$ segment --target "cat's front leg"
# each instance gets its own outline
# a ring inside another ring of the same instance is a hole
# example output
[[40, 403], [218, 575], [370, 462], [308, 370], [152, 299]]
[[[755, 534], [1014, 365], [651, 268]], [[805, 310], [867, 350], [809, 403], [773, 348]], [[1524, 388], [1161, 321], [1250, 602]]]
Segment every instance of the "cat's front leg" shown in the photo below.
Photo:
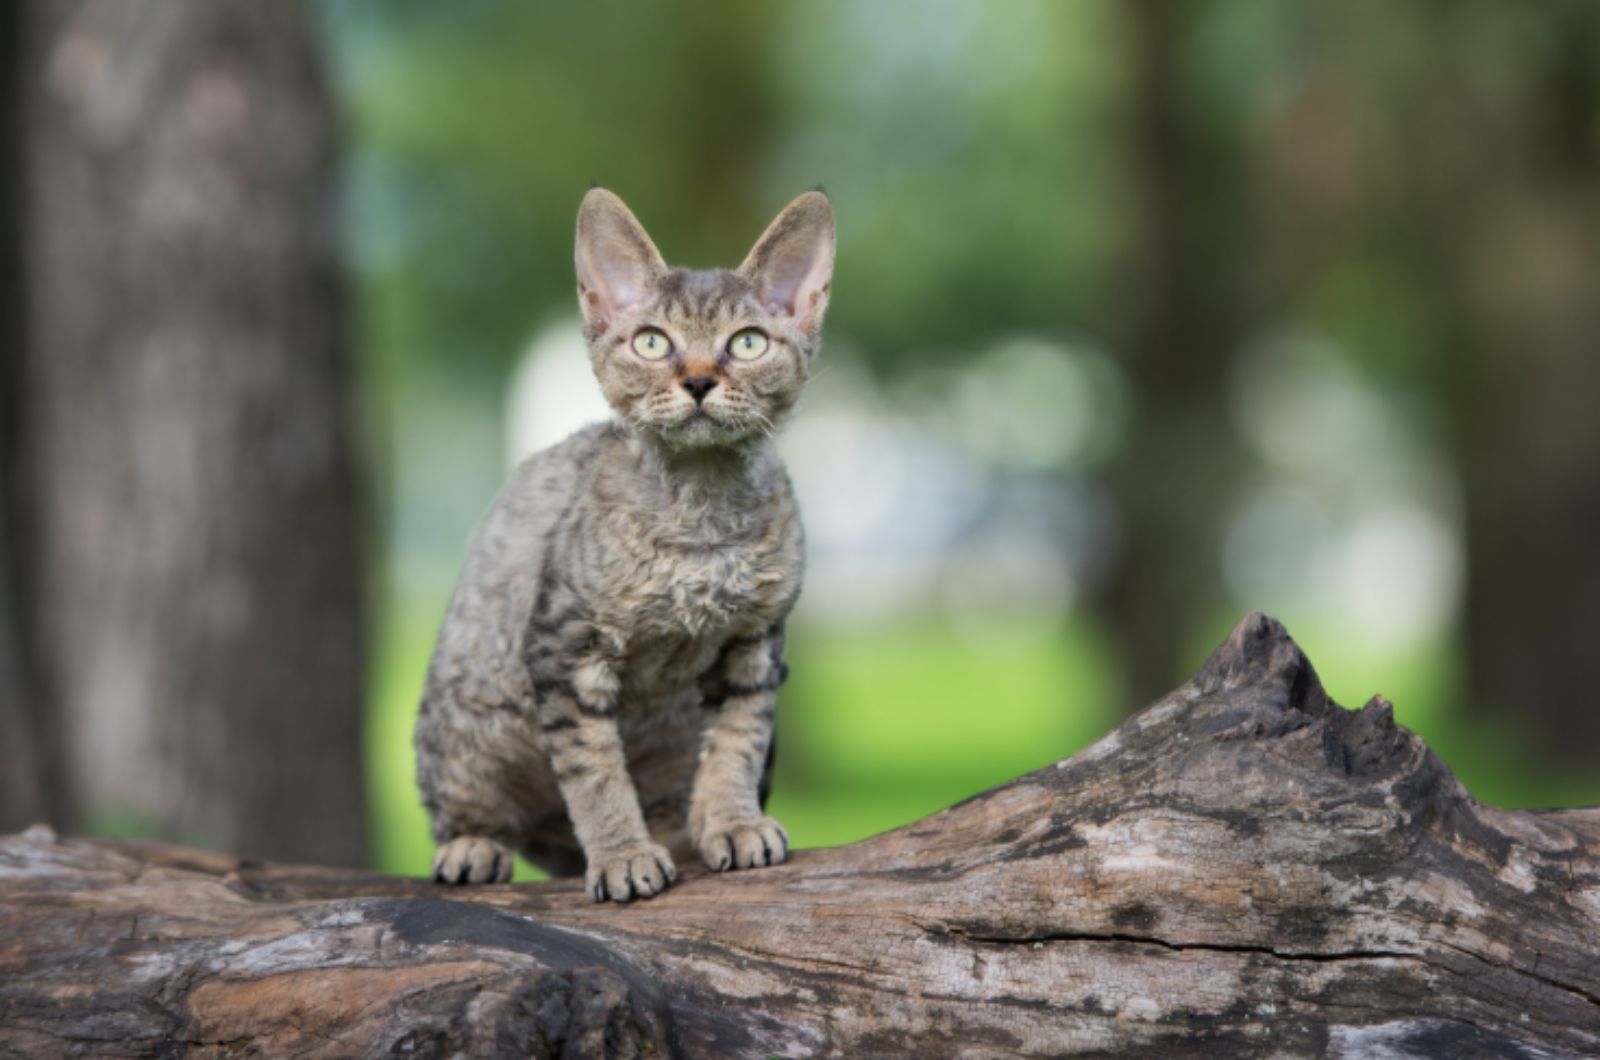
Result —
[[611, 666], [602, 659], [585, 659], [561, 677], [536, 675], [534, 687], [540, 728], [551, 767], [587, 861], [586, 890], [595, 901], [625, 901], [656, 895], [676, 879], [676, 870], [669, 852], [650, 838], [627, 766], [615, 716], [618, 678]]
[[688, 822], [690, 838], [708, 866], [719, 871], [777, 864], [785, 860], [790, 839], [778, 821], [762, 813], [759, 787], [773, 735], [776, 692], [784, 674], [782, 630], [733, 642], [724, 656], [720, 705], [706, 703], [713, 714], [702, 736], [700, 759], [692, 789]]

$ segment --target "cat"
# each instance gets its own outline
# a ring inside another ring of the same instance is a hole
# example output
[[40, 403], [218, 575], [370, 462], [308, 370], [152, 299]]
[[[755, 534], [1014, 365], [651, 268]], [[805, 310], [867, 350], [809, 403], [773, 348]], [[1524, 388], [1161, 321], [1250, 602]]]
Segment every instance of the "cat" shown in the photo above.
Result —
[[784, 675], [784, 623], [802, 587], [803, 533], [792, 488], [770, 439], [799, 400], [819, 346], [834, 262], [835, 226], [831, 203], [820, 190], [804, 193], [781, 211], [736, 270], [670, 268], [621, 198], [597, 186], [582, 201], [575, 235], [578, 294], [593, 370], [617, 419], [578, 432], [520, 465], [476, 531], [431, 660], [415, 734], [419, 784], [438, 848], [432, 874], [443, 883], [505, 882], [511, 877], [513, 849], [557, 876], [583, 873], [590, 898], [619, 901], [656, 895], [676, 879], [676, 863], [697, 855], [717, 871], [778, 864], [788, 855], [789, 835], [764, 809], [772, 762], [774, 701]]

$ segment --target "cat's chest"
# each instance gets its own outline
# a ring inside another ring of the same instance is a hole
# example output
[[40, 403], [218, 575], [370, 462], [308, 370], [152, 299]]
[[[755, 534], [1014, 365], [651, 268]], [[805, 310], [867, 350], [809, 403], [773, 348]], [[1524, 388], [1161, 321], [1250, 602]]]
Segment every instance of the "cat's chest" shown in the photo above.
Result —
[[798, 560], [790, 558], [773, 542], [740, 544], [658, 548], [637, 571], [638, 580], [622, 588], [619, 594], [625, 608], [624, 622], [631, 627], [635, 639], [668, 638], [715, 639], [733, 631], [764, 625], [780, 616], [784, 601], [791, 598], [798, 583]]
[[628, 697], [655, 701], [697, 688], [699, 680], [712, 667], [729, 638], [765, 628], [782, 618], [797, 586], [798, 572], [770, 554], [746, 549], [725, 547], [664, 555], [652, 561], [638, 586], [646, 590], [619, 594], [630, 605], [622, 623], [628, 648], [622, 677]]
[[601, 552], [605, 557], [602, 593], [612, 624], [623, 631], [625, 641], [686, 636], [695, 639], [762, 628], [783, 617], [798, 591], [802, 563], [800, 527], [793, 506], [781, 497], [757, 509], [723, 514], [718, 518], [675, 510], [617, 513], [603, 524]]

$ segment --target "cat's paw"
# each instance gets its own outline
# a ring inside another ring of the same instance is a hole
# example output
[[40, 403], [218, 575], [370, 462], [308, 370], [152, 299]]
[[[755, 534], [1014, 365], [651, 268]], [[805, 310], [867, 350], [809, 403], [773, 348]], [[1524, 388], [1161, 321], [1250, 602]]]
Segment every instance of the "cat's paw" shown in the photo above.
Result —
[[789, 842], [786, 830], [774, 819], [767, 815], [736, 822], [713, 822], [705, 828], [697, 844], [700, 854], [707, 865], [714, 870], [723, 871], [779, 864], [786, 858]]
[[589, 858], [586, 874], [586, 890], [595, 902], [613, 901], [626, 902], [634, 898], [647, 898], [659, 893], [676, 879], [676, 871], [672, 858], [665, 848], [652, 842], [641, 842], [597, 852]]
[[476, 884], [508, 882], [512, 878], [513, 864], [512, 852], [505, 846], [494, 840], [479, 836], [460, 836], [440, 845], [433, 862], [432, 875], [436, 882], [448, 884]]

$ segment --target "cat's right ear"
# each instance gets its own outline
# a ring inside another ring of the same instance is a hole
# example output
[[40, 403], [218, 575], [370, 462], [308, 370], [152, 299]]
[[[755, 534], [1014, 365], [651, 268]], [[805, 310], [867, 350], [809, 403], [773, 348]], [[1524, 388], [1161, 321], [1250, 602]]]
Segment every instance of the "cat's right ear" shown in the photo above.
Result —
[[644, 300], [652, 282], [667, 271], [666, 263], [640, 223], [617, 195], [597, 186], [586, 194], [578, 214], [575, 257], [580, 305], [588, 329], [595, 334], [605, 331], [618, 314]]

